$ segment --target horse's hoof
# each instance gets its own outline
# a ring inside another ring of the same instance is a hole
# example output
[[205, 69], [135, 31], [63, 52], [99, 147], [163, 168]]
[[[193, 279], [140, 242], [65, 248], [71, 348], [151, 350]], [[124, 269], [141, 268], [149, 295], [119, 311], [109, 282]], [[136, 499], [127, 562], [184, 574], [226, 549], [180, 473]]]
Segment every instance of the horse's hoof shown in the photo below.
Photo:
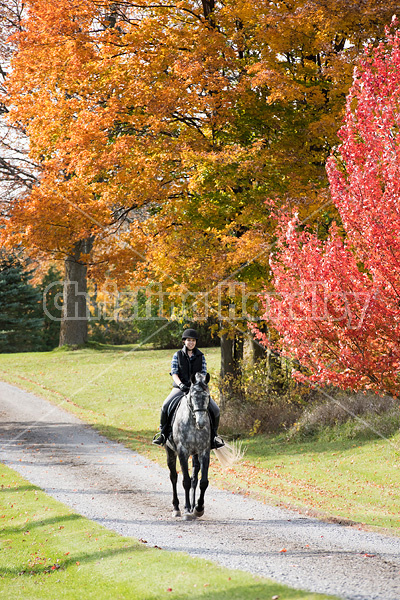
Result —
[[187, 512], [185, 512], [183, 516], [183, 520], [187, 521], [192, 520], [193, 520], [194, 516], [193, 513]]
[[181, 517], [181, 511], [179, 510], [174, 510], [172, 514], [174, 518], [175, 517]]
[[194, 510], [194, 515], [196, 518], [201, 517], [204, 515], [204, 509], [198, 510], [196, 507]]

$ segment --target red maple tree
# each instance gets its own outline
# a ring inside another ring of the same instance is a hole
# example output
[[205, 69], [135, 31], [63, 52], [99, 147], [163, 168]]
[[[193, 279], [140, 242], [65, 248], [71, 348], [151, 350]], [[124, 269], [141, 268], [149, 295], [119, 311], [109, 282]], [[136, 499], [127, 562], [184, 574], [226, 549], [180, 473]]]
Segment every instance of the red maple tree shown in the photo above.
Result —
[[[276, 251], [271, 260], [276, 295], [264, 294], [265, 318], [272, 322], [280, 337], [281, 350], [296, 358], [304, 368], [296, 372], [295, 376], [310, 381], [353, 389], [372, 389], [398, 395], [400, 388], [399, 374], [400, 362], [400, 147], [400, 32], [390, 33], [388, 29], [386, 40], [374, 48], [368, 48], [354, 75], [354, 81], [347, 98], [345, 122], [340, 131], [341, 145], [328, 160], [327, 169], [332, 197], [341, 219], [341, 225], [333, 224], [325, 241], [301, 225], [297, 216], [278, 213], [279, 231]], [[265, 335], [258, 331], [259, 338], [267, 344]]]

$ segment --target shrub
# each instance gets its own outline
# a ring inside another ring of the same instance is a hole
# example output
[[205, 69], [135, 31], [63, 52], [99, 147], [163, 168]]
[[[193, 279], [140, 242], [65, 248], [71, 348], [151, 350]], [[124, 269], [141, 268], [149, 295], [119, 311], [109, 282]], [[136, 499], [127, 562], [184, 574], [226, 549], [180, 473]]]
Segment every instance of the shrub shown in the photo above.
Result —
[[311, 407], [305, 409], [299, 419], [293, 426], [289, 434], [290, 439], [297, 438], [301, 439], [316, 437], [333, 437], [339, 435], [340, 428], [340, 436], [348, 439], [361, 438], [369, 439], [381, 435], [386, 436], [391, 435], [400, 428], [400, 413], [396, 400], [390, 396], [380, 396], [371, 392], [367, 393], [360, 392], [354, 393], [333, 390], [330, 394], [330, 399], [320, 395]]
[[257, 361], [254, 365], [242, 363], [239, 376], [227, 376], [220, 382], [219, 387], [223, 400], [221, 408], [221, 428], [227, 435], [255, 435], [259, 433], [271, 433], [290, 428], [300, 416], [304, 403], [308, 401], [309, 389], [294, 382], [290, 377], [286, 376], [286, 369], [278, 368], [276, 364], [271, 373], [271, 362], [268, 358]]

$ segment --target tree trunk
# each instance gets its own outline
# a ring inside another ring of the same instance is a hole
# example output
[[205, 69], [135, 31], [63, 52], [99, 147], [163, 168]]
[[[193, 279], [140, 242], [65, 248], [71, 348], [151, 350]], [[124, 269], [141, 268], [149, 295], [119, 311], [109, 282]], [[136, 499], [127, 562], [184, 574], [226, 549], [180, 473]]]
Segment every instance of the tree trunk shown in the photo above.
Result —
[[65, 274], [63, 294], [63, 306], [59, 346], [70, 345], [78, 346], [83, 345], [87, 342], [88, 332], [88, 325], [89, 311], [87, 299], [87, 266], [82, 260], [82, 255], [86, 255], [91, 251], [93, 242], [90, 238], [76, 243], [71, 254], [65, 259]]
[[233, 366], [236, 377], [240, 375], [241, 369], [241, 362], [243, 361], [244, 347], [244, 334], [236, 334], [234, 338], [233, 351]]
[[251, 333], [248, 334], [249, 350], [249, 357], [250, 363], [254, 365], [258, 360], [268, 358], [268, 352], [265, 347], [262, 346], [258, 341], [254, 339]]
[[226, 375], [235, 373], [233, 367], [234, 363], [233, 354], [234, 340], [222, 335], [220, 339], [221, 353], [221, 369], [220, 373], [223, 380]]
[[220, 390], [220, 397], [219, 401], [221, 410], [223, 410], [225, 406], [227, 400], [230, 394], [229, 393], [230, 386], [226, 380], [226, 376], [233, 376], [234, 372], [233, 364], [234, 366], [233, 354], [234, 340], [230, 338], [223, 334], [220, 339], [221, 355], [221, 368], [220, 375], [221, 381], [225, 383]]
[[206, 19], [207, 19], [214, 9], [215, 7], [215, 0], [202, 0], [203, 9], [203, 13]]
[[225, 335], [222, 335], [220, 344], [221, 346], [221, 369], [220, 374], [223, 381], [228, 377], [228, 379], [224, 388], [224, 392], [221, 391], [220, 398], [220, 405], [222, 409], [229, 394], [230, 383], [229, 378], [237, 378], [240, 374], [240, 362], [243, 358], [243, 352], [244, 340], [243, 335], [237, 335], [233, 338], [229, 338]]
[[228, 375], [238, 376], [240, 372], [240, 363], [243, 359], [244, 335], [236, 335], [232, 338], [228, 338], [226, 335], [222, 335], [220, 344], [221, 346], [221, 379]]

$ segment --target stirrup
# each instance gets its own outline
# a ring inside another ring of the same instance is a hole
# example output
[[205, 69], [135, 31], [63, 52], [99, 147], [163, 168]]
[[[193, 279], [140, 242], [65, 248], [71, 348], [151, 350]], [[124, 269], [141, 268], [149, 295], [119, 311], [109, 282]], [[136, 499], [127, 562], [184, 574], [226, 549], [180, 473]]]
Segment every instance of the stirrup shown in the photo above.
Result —
[[223, 440], [220, 436], [216, 435], [213, 440], [211, 449], [218, 449], [224, 446], [225, 446], [225, 442]]
[[162, 446], [167, 442], [163, 433], [157, 433], [154, 437], [152, 441], [152, 444]]

